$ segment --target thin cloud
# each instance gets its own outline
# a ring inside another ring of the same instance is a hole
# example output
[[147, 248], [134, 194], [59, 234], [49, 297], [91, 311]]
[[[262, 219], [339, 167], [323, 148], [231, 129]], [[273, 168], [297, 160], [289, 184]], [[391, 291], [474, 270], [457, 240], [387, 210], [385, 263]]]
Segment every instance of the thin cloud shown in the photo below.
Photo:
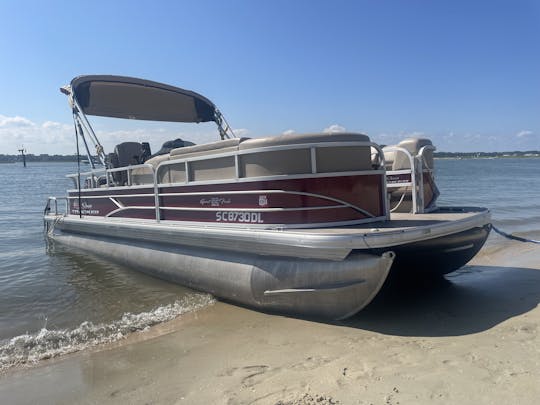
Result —
[[323, 130], [324, 133], [337, 133], [346, 131], [346, 128], [338, 124], [333, 124]]
[[[22, 146], [31, 154], [63, 154], [74, 154], [76, 149], [73, 124], [49, 121], [38, 123], [24, 117], [18, 116], [9, 117], [4, 115], [0, 115], [0, 154], [17, 154], [17, 150]], [[107, 152], [112, 151], [117, 144], [128, 141], [147, 142], [151, 143], [153, 149], [158, 150], [163, 143], [169, 140], [179, 138], [187, 140], [192, 140], [196, 143], [206, 143], [219, 139], [217, 130], [213, 128], [199, 128], [193, 131], [178, 131], [172, 128], [156, 127], [144, 127], [143, 123], [141, 128], [136, 128], [125, 130], [96, 130], [97, 135]], [[249, 132], [246, 128], [234, 129], [236, 136], [246, 136]], [[89, 144], [91, 151], [95, 149]]]
[[375, 142], [381, 144], [388, 145], [392, 145], [397, 144], [403, 140], [407, 138], [415, 137], [418, 138], [422, 138], [426, 137], [425, 132], [418, 131], [406, 132], [402, 131], [397, 133], [380, 133], [370, 138]]
[[73, 125], [70, 125], [52, 121], [45, 121], [41, 126], [42, 128], [47, 130], [51, 129], [58, 130], [69, 130], [73, 129]]
[[15, 154], [20, 147], [24, 145], [29, 153], [39, 154], [43, 153], [56, 154], [70, 153], [65, 147], [70, 139], [73, 146], [73, 129], [69, 125], [48, 121], [42, 124], [38, 124], [25, 117], [17, 116], [11, 117], [0, 115], [0, 138], [3, 140], [0, 149], [0, 153], [9, 154]]
[[10, 117], [2, 115], [0, 115], [0, 128], [12, 128], [31, 127], [35, 125], [34, 123], [26, 118], [19, 116]]
[[412, 132], [405, 132], [400, 134], [400, 136], [403, 138], [401, 139], [412, 138], [420, 138], [425, 137], [425, 133], [421, 131], [414, 131]]
[[519, 132], [516, 135], [517, 138], [522, 138], [527, 137], [534, 134], [533, 133], [533, 132], [529, 130], [523, 130]]
[[282, 135], [291, 135], [296, 133], [296, 131], [292, 129], [288, 129], [288, 130], [282, 132]]
[[236, 128], [238, 129], [233, 129], [234, 134], [238, 137], [245, 137], [249, 135], [250, 133], [250, 131], [248, 129], [244, 128]]

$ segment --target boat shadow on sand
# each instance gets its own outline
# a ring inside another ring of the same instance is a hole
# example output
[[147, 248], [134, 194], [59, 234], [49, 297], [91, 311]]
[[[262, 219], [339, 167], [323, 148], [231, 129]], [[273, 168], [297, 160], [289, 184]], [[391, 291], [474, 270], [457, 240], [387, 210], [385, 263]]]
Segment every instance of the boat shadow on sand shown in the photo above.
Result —
[[527, 312], [537, 307], [540, 301], [540, 270], [529, 268], [471, 265], [450, 274], [444, 278], [419, 280], [410, 280], [394, 277], [389, 278], [375, 299], [368, 306], [353, 317], [339, 323], [339, 325], [373, 331], [389, 335], [404, 336], [456, 336], [477, 333], [487, 330], [513, 317]]

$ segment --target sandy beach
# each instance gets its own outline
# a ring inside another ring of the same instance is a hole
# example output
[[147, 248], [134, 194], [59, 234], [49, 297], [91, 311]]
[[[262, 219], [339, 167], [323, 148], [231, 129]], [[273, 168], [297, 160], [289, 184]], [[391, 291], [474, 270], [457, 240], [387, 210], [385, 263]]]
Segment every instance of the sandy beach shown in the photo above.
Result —
[[11, 370], [0, 377], [0, 397], [5, 404], [139, 403], [152, 404], [429, 404], [532, 404], [540, 399], [540, 308], [540, 246], [508, 241], [486, 247], [469, 266], [448, 276], [448, 281], [428, 281], [413, 284], [393, 283], [386, 287], [371, 305], [351, 319], [343, 322], [325, 323], [262, 313], [220, 302], [210, 307], [134, 335], [117, 343], [43, 362], [35, 366]]

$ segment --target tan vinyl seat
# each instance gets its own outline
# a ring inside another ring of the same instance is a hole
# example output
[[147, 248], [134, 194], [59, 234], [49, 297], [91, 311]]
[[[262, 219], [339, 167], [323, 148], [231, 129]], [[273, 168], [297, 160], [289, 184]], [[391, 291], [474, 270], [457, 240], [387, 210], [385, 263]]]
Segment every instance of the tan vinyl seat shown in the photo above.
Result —
[[[208, 156], [208, 159], [201, 159], [190, 161], [189, 164], [190, 181], [201, 181], [231, 179], [236, 177], [235, 160], [234, 155], [215, 158], [211, 156], [213, 155], [230, 152], [237, 152], [239, 144], [250, 138], [233, 138], [205, 144], [184, 147], [173, 149], [170, 153], [170, 160], [183, 159]], [[165, 179], [168, 173], [170, 183], [183, 182], [186, 180], [186, 167], [184, 161], [177, 164], [169, 164], [159, 171], [163, 172]]]
[[[387, 170], [403, 170], [412, 169], [409, 158], [403, 151], [397, 150], [387, 150], [390, 148], [396, 146], [407, 150], [413, 158], [418, 155], [421, 149], [426, 146], [433, 146], [432, 141], [426, 138], [408, 138], [403, 140], [397, 145], [390, 146], [383, 148], [385, 159], [385, 165]], [[412, 191], [410, 187], [402, 186], [404, 187], [393, 187], [388, 189], [390, 200], [390, 206], [394, 212], [413, 212], [412, 197]], [[434, 148], [427, 148], [422, 152], [423, 160], [423, 169], [433, 169], [434, 165], [433, 156], [433, 152]], [[437, 194], [436, 186], [433, 184], [435, 194]], [[436, 196], [431, 202], [435, 202]], [[426, 200], [426, 204], [430, 203]]]
[[170, 159], [186, 158], [212, 154], [224, 153], [238, 150], [238, 145], [250, 138], [233, 138], [204, 144], [190, 146], [173, 149], [170, 153]]
[[[407, 138], [399, 143], [397, 146], [407, 150], [413, 157], [417, 155], [422, 147], [427, 146], [433, 146], [432, 141], [426, 138]], [[409, 158], [402, 151], [395, 151], [392, 167], [392, 170], [397, 170], [410, 169], [411, 167]], [[423, 154], [424, 162], [427, 166], [427, 168], [433, 168], [433, 149], [430, 148], [425, 150]], [[385, 157], [386, 159], [386, 152]]]
[[[152, 169], [148, 167], [142, 167], [131, 170], [131, 181], [133, 185], [150, 184], [154, 182], [153, 173]], [[166, 154], [156, 156], [145, 161], [145, 164], [151, 164], [155, 170], [157, 168], [158, 164], [169, 159], [169, 156]], [[164, 182], [160, 180], [159, 182]]]
[[[372, 166], [370, 145], [359, 145], [323, 146], [331, 142], [355, 142], [370, 143], [369, 137], [362, 134], [347, 133], [327, 134], [320, 134], [299, 134], [260, 138], [235, 138], [204, 144], [173, 149], [168, 157], [171, 163], [160, 168], [158, 175], [160, 182], [174, 183], [186, 181], [186, 164], [182, 159], [191, 159], [187, 162], [189, 175], [189, 181], [205, 181], [231, 179], [236, 178], [235, 155], [216, 157], [211, 156], [223, 153], [239, 151], [239, 177], [253, 177], [281, 175], [307, 174], [312, 172], [311, 155], [311, 145], [315, 143], [315, 153], [317, 172], [324, 173], [371, 170]], [[256, 150], [261, 148], [282, 147], [277, 150]], [[297, 145], [299, 147], [285, 148], [290, 145]], [[177, 164], [171, 161], [180, 160]]]
[[[276, 175], [299, 174], [312, 173], [310, 147], [285, 149], [272, 151], [255, 151], [251, 153], [243, 153], [253, 149], [282, 146], [338, 142], [371, 142], [367, 135], [351, 133], [336, 133], [332, 134], [320, 133], [318, 134], [303, 134], [283, 135], [274, 137], [254, 138], [241, 143], [238, 148], [242, 153], [240, 157], [240, 169], [242, 177], [252, 177]], [[344, 146], [318, 146], [315, 150], [317, 172], [322, 173], [371, 170], [371, 154], [369, 145], [346, 145]]]

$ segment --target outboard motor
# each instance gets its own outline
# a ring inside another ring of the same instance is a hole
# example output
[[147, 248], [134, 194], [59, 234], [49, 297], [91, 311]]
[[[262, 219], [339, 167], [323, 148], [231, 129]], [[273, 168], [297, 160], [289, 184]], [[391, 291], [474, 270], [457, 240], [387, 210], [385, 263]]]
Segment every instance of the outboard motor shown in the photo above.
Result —
[[131, 165], [136, 165], [140, 163], [141, 158], [143, 154], [143, 148], [141, 143], [135, 142], [124, 142], [115, 146], [115, 153], [117, 154], [118, 158], [119, 167], [123, 167]]
[[[115, 147], [115, 152], [109, 155], [110, 159], [109, 160], [110, 165], [114, 168], [124, 167], [132, 165], [137, 165], [141, 163], [141, 159], [143, 156], [144, 152], [142, 144], [137, 142], [123, 142]], [[117, 185], [126, 185], [128, 178], [126, 171], [113, 172], [113, 179]]]
[[106, 167], [109, 169], [119, 167], [118, 158], [117, 154], [113, 152], [114, 153], [108, 153], [106, 157]]
[[142, 155], [140, 161], [140, 163], [143, 163], [150, 158], [151, 154], [151, 150], [150, 145], [148, 142], [143, 142], [141, 143], [142, 149]]

